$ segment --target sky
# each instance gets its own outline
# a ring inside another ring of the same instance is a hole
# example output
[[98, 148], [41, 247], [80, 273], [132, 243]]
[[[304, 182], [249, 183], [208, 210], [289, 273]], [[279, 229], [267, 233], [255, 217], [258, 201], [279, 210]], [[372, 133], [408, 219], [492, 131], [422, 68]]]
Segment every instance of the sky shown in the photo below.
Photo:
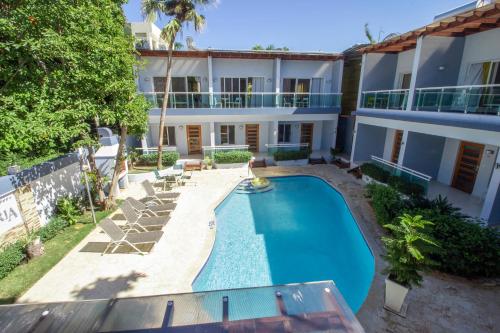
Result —
[[[309, 51], [340, 52], [357, 43], [365, 43], [364, 24], [368, 23], [375, 40], [390, 33], [403, 33], [431, 23], [435, 15], [469, 2], [470, 0], [340, 0], [308, 0], [304, 1], [282, 0], [219, 0], [214, 4], [199, 10], [206, 18], [206, 28], [200, 33], [194, 32], [192, 27], [184, 28], [183, 36], [178, 39], [185, 44], [184, 40], [188, 35], [193, 37], [196, 47], [220, 49], [248, 49], [257, 44], [264, 46], [271, 44], [277, 47], [287, 46], [291, 51]], [[123, 8], [129, 22], [144, 21], [140, 8], [141, 0], [130, 0]], [[168, 21], [168, 17], [164, 17], [155, 23], [161, 28]]]

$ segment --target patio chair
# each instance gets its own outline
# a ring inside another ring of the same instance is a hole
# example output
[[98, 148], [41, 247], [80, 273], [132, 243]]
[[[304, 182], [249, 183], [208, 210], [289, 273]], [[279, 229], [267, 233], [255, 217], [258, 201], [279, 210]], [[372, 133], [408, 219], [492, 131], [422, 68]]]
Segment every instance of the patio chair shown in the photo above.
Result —
[[145, 216], [142, 212], [141, 214], [137, 213], [129, 201], [125, 201], [120, 207], [125, 217], [126, 221], [126, 228], [132, 228], [139, 231], [148, 231], [146, 227], [162, 227], [167, 224], [170, 218], [169, 216]]
[[138, 248], [137, 245], [154, 243], [155, 244], [160, 240], [163, 234], [163, 231], [150, 231], [138, 233], [134, 233], [124, 232], [120, 227], [116, 225], [114, 221], [109, 218], [104, 218], [99, 224], [102, 230], [110, 237], [111, 241], [104, 250], [103, 255], [108, 250], [111, 245], [116, 245], [111, 253], [113, 253], [117, 250], [120, 245], [128, 245], [137, 252], [141, 254], [147, 254], [148, 252], [143, 251]]
[[132, 207], [136, 210], [137, 213], [149, 216], [164, 216], [168, 215], [171, 211], [175, 209], [176, 205], [175, 203], [169, 203], [158, 205], [153, 206], [149, 206], [145, 204], [140, 201], [130, 197], [125, 200], [128, 201]]
[[148, 180], [145, 180], [141, 183], [147, 194], [146, 200], [147, 198], [148, 200], [146, 201], [158, 201], [156, 202], [160, 204], [163, 203], [168, 203], [178, 198], [180, 194], [181, 193], [173, 192], [156, 192], [153, 186]]
[[172, 189], [170, 188], [179, 184], [178, 183], [175, 177], [176, 176], [161, 176], [158, 170], [154, 170], [154, 174], [157, 182], [162, 182], [163, 184], [163, 191], [166, 191], [168, 186], [168, 189]]

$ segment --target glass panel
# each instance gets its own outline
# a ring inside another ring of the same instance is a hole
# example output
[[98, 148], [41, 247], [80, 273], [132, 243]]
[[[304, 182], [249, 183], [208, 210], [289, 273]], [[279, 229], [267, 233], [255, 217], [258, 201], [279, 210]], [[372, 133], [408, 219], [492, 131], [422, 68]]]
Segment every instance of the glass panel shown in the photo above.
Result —
[[229, 144], [235, 144], [235, 127], [234, 125], [230, 125], [229, 127], [228, 125], [228, 138]]
[[169, 126], [168, 128], [167, 126], [168, 134], [168, 145], [171, 146], [176, 146], [175, 128], [175, 126]]

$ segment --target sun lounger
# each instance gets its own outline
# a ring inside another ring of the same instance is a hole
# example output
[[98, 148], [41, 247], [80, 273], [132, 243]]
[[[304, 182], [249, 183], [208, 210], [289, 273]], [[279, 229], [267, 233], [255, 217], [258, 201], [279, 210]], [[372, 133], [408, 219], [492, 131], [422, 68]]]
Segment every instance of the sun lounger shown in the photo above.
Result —
[[156, 192], [153, 186], [148, 180], [145, 180], [141, 183], [147, 194], [146, 201], [153, 202], [157, 204], [162, 204], [171, 202], [171, 200], [173, 200], [177, 199], [180, 194], [181, 193], [171, 192]]
[[154, 231], [135, 233], [124, 232], [120, 227], [116, 225], [114, 221], [108, 218], [106, 218], [101, 221], [99, 225], [104, 232], [112, 239], [104, 251], [103, 254], [112, 246], [115, 245], [115, 247], [111, 253], [113, 253], [117, 250], [120, 245], [127, 245], [134, 249], [137, 252], [141, 254], [147, 254], [147, 252], [141, 251], [137, 246], [141, 244], [156, 243], [159, 241], [163, 234], [163, 231]]
[[161, 227], [165, 225], [169, 221], [170, 217], [168, 216], [147, 216], [143, 214], [138, 214], [129, 201], [124, 201], [120, 207], [124, 215], [127, 222], [126, 225], [129, 228], [133, 228], [140, 231], [147, 231], [147, 227]]
[[151, 216], [164, 216], [176, 208], [176, 203], [169, 203], [154, 205], [149, 205], [149, 206], [142, 202], [133, 198], [129, 197], [126, 199], [137, 212], [137, 213], [146, 215]]

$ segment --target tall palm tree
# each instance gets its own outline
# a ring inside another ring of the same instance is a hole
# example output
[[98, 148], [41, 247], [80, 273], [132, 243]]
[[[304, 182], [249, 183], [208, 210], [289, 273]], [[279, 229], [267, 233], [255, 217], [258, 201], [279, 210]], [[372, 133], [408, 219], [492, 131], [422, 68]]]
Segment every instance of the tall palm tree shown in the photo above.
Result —
[[166, 112], [169, 98], [168, 94], [170, 89], [171, 81], [172, 59], [173, 51], [175, 47], [175, 40], [178, 34], [182, 32], [183, 26], [187, 26], [191, 23], [196, 31], [201, 31], [205, 24], [205, 17], [196, 11], [197, 7], [209, 4], [212, 0], [142, 0], [142, 12], [147, 17], [148, 21], [153, 22], [163, 15], [170, 17], [170, 21], [163, 27], [161, 34], [162, 39], [164, 39], [168, 46], [167, 68], [165, 78], [164, 96], [162, 106], [160, 118], [158, 145], [158, 156], [157, 167], [159, 170], [162, 166], [162, 159], [163, 137]]

